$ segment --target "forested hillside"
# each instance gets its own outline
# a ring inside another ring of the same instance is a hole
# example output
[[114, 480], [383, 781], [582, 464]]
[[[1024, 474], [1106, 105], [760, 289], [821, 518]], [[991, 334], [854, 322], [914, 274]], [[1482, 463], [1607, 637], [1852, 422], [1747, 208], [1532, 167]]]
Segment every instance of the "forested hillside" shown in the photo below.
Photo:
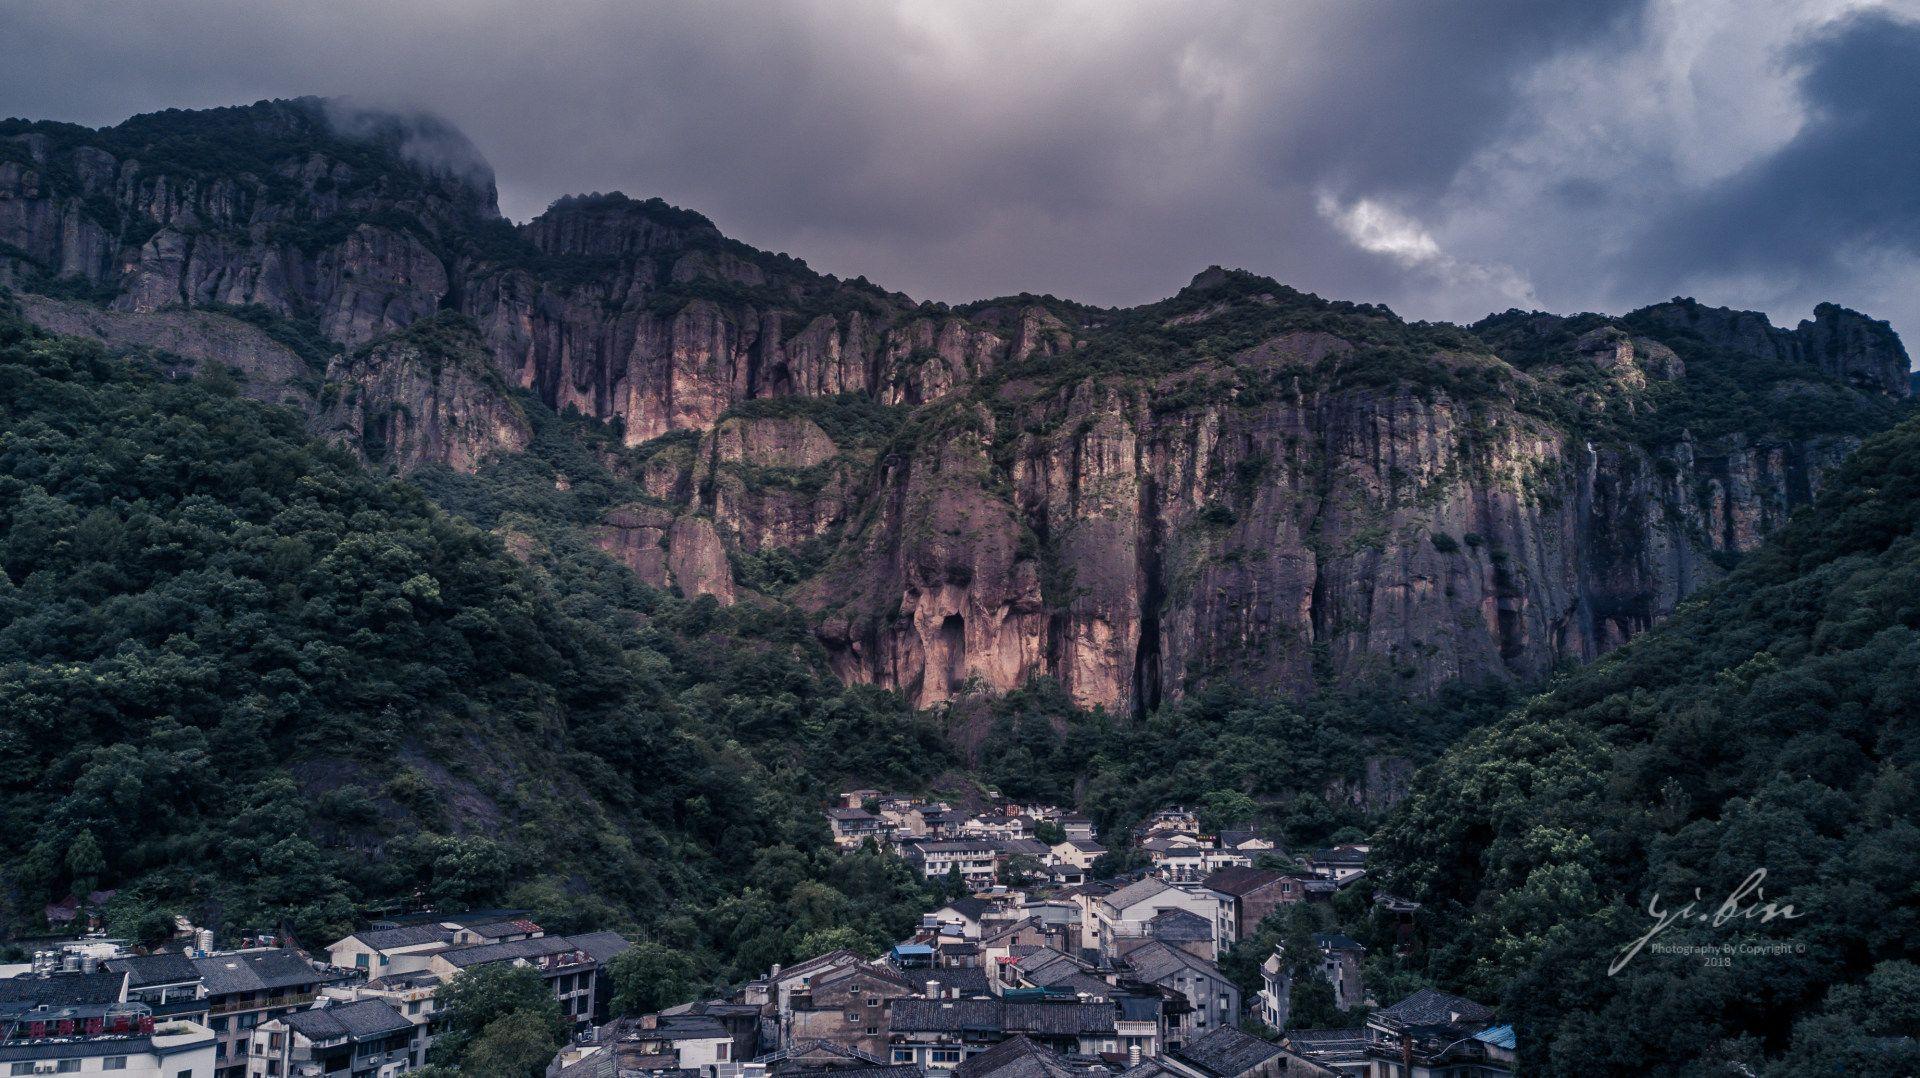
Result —
[[[41, 903], [105, 886], [114, 928], [150, 937], [175, 910], [235, 933], [285, 920], [305, 939], [341, 932], [370, 910], [428, 903], [527, 905], [553, 931], [625, 926], [689, 952], [703, 977], [739, 975], [820, 948], [822, 937], [878, 945], [910, 924], [925, 900], [897, 859], [832, 855], [816, 806], [842, 775], [919, 785], [949, 762], [935, 731], [889, 696], [824, 677], [816, 645], [788, 610], [676, 598], [647, 586], [560, 527], [567, 515], [542, 443], [494, 484], [474, 484], [462, 497], [524, 504], [530, 486], [549, 494], [540, 517], [505, 520], [505, 540], [441, 512], [415, 487], [370, 474], [353, 458], [309, 439], [296, 412], [239, 398], [228, 375], [173, 381], [91, 344], [26, 327], [8, 299], [0, 313], [0, 596], [0, 886], [10, 922], [32, 923]], [[604, 476], [589, 459], [566, 459], [578, 491]]]
[[[1920, 1066], [1920, 874], [1920, 424], [1909, 422], [1864, 444], [1818, 501], [1717, 587], [1617, 655], [1559, 679], [1510, 718], [1471, 736], [1435, 763], [1382, 840], [1391, 886], [1422, 902], [1430, 971], [1441, 983], [1494, 1003], [1518, 1023], [1530, 1068], [1541, 1074], [1912, 1073]], [[1765, 868], [1764, 899], [1793, 907], [1794, 918], [1744, 917], [1762, 896], [1740, 898], [1741, 917], [1717, 926], [1710, 919], [1752, 872]], [[1654, 894], [1669, 912], [1701, 896], [1692, 920], [1674, 924], [1610, 977], [1623, 946], [1659, 923], [1646, 910]], [[1780, 953], [1733, 953], [1726, 965], [1661, 947], [1780, 944]]]

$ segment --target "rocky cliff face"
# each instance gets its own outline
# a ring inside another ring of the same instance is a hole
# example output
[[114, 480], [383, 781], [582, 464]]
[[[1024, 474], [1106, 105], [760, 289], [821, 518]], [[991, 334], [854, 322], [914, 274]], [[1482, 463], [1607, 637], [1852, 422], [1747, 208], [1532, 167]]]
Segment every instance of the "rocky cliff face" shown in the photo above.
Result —
[[482, 343], [464, 321], [440, 315], [412, 323], [408, 328], [336, 357], [329, 365], [313, 428], [321, 437], [341, 443], [374, 464], [389, 464], [403, 474], [433, 461], [460, 471], [473, 473], [490, 453], [523, 451], [532, 438], [532, 428], [522, 408], [509, 396]]
[[[841, 676], [899, 689], [920, 705], [1052, 675], [1082, 704], [1143, 709], [1211, 677], [1288, 690], [1382, 678], [1418, 694], [1457, 678], [1537, 678], [1561, 662], [1593, 658], [1655, 622], [1803, 503], [1861, 435], [1890, 421], [1909, 389], [1907, 356], [1887, 325], [1827, 304], [1791, 331], [1756, 315], [1677, 300], [1617, 318], [1509, 313], [1468, 328], [1405, 324], [1381, 307], [1327, 302], [1245, 274], [1210, 269], [1173, 300], [1119, 312], [1027, 296], [952, 309], [812, 272], [803, 262], [730, 242], [700, 214], [613, 194], [564, 199], [524, 227], [498, 219], [490, 176], [457, 136], [418, 119], [342, 120], [318, 102], [142, 118], [103, 132], [40, 124], [0, 126], [0, 281], [91, 300], [99, 336], [147, 334], [244, 305], [331, 344], [313, 408], [324, 431], [402, 469], [435, 460], [468, 470], [530, 437], [514, 393], [617, 425], [649, 501], [609, 512], [595, 539], [647, 581], [730, 600], [748, 590], [785, 594], [809, 613]], [[226, 348], [199, 322], [159, 346], [190, 353]], [[421, 325], [469, 335], [449, 354], [422, 345]], [[44, 300], [37, 318], [80, 318]]]

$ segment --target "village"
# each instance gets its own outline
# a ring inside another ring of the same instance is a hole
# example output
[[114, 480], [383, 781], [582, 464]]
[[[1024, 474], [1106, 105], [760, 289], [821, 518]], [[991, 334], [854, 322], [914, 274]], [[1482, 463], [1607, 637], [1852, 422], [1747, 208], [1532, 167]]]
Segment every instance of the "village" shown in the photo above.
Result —
[[[439, 1028], [444, 990], [475, 970], [498, 964], [535, 970], [574, 1033], [547, 1068], [547, 1078], [1215, 1078], [1488, 1076], [1512, 1073], [1515, 1035], [1483, 1004], [1424, 988], [1397, 1000], [1377, 999], [1364, 982], [1365, 946], [1337, 931], [1312, 933], [1306, 960], [1292, 960], [1282, 943], [1260, 956], [1260, 989], [1250, 993], [1221, 967], [1222, 958], [1290, 909], [1368, 886], [1366, 844], [1340, 844], [1296, 857], [1257, 830], [1203, 831], [1199, 812], [1168, 806], [1119, 836], [1097, 836], [1093, 820], [1051, 805], [1002, 802], [969, 814], [949, 804], [854, 789], [824, 812], [836, 847], [886, 849], [907, 860], [946, 901], [877, 958], [838, 949], [779, 967], [718, 997], [644, 1014], [614, 1014], [610, 966], [632, 944], [618, 933], [549, 934], [519, 909], [394, 916], [313, 949], [262, 932], [217, 951], [211, 933], [181, 921], [173, 943], [138, 952], [95, 931], [38, 951], [24, 968], [0, 969], [0, 1063], [11, 1075], [118, 1071], [156, 1078], [388, 1078], [424, 1066]], [[1323, 980], [1339, 1013], [1364, 1009], [1365, 1025], [1302, 1029], [1293, 1006], [1300, 975]], [[1380, 892], [1372, 902], [1404, 916], [1413, 904]], [[81, 910], [49, 907], [48, 919], [74, 921]]]

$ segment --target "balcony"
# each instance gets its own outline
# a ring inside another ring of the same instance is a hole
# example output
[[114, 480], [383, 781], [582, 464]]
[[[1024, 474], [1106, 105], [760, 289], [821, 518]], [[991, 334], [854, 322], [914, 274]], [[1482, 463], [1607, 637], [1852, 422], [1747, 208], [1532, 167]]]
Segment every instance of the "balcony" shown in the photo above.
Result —
[[288, 1007], [298, 1007], [310, 1004], [317, 998], [317, 993], [308, 993], [275, 997], [264, 1000], [253, 998], [241, 1000], [224, 1001], [209, 1007], [209, 1015], [216, 1016], [252, 1011]]

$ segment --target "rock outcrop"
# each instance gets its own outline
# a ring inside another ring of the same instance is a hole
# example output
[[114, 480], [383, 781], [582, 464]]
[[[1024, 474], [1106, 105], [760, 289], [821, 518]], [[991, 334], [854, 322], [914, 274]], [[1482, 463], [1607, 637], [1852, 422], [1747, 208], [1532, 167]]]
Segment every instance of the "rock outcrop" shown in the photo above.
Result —
[[477, 336], [458, 319], [441, 317], [413, 323], [405, 330], [337, 357], [329, 366], [314, 428], [321, 437], [343, 444], [369, 461], [405, 473], [429, 463], [442, 463], [458, 471], [474, 473], [489, 454], [522, 451], [532, 439], [532, 428], [523, 410], [510, 396]]
[[712, 522], [702, 517], [657, 506], [638, 504], [609, 511], [595, 533], [595, 542], [643, 580], [658, 587], [679, 589], [686, 596], [711, 595], [725, 603], [734, 602], [735, 592], [726, 551]]
[[[896, 688], [921, 705], [1051, 675], [1086, 705], [1145, 709], [1211, 678], [1291, 691], [1380, 679], [1419, 694], [1456, 679], [1538, 679], [1559, 664], [1600, 655], [1656, 622], [1805, 502], [1861, 435], [1889, 421], [1910, 389], [1907, 353], [1885, 323], [1827, 304], [1793, 330], [1756, 315], [1677, 300], [1616, 318], [1512, 312], [1466, 328], [1404, 323], [1385, 308], [1325, 301], [1243, 273], [1211, 268], [1171, 301], [1115, 312], [1030, 295], [951, 308], [814, 272], [801, 261], [734, 243], [698, 213], [614, 194], [566, 198], [522, 227], [499, 219], [490, 174], [457, 136], [440, 130], [421, 156], [420, 120], [361, 118], [344, 127], [322, 102], [147, 116], [101, 132], [12, 121], [0, 125], [0, 281], [105, 302], [106, 312], [34, 300], [34, 317], [256, 370], [275, 388], [299, 380], [258, 338], [219, 340], [204, 309], [244, 305], [334, 346], [316, 413], [325, 433], [401, 470], [437, 460], [465, 470], [531, 436], [514, 393], [616, 425], [649, 502], [609, 513], [595, 538], [646, 581], [728, 601], [745, 589], [781, 591], [805, 609], [842, 677]], [[420, 328], [467, 334], [449, 353], [428, 346]], [[851, 401], [867, 419], [839, 422]]]

